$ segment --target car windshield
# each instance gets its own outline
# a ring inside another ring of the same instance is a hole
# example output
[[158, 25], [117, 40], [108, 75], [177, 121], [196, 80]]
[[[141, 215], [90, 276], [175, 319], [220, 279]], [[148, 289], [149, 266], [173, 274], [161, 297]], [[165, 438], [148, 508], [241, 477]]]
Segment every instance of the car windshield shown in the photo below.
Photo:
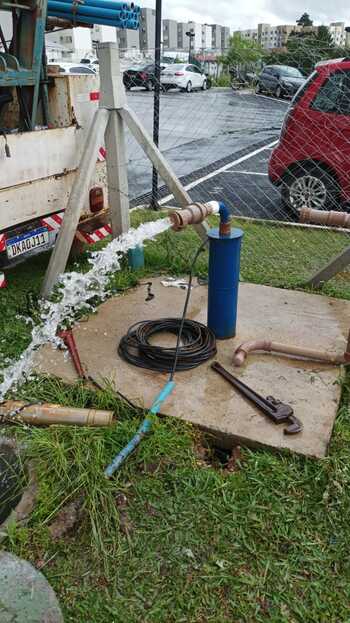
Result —
[[187, 66], [188, 65], [176, 64], [171, 64], [173, 65], [168, 65], [165, 69], [167, 72], [168, 70], [174, 72], [172, 71], [184, 70]]
[[298, 69], [290, 67], [280, 67], [281, 75], [290, 77], [299, 78], [304, 78], [303, 74], [298, 70]]

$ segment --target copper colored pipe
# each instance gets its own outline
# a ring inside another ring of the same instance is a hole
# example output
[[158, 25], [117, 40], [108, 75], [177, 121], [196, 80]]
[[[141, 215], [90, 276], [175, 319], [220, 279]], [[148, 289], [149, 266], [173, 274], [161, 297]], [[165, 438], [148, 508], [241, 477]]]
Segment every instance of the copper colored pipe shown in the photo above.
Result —
[[[67, 20], [60, 18], [48, 16], [46, 22], [46, 30], [52, 30], [55, 28], [60, 28], [64, 29], [71, 28], [72, 24], [69, 20]], [[52, 63], [50, 64], [54, 64], [56, 63]]]
[[318, 210], [306, 208], [301, 208], [299, 215], [299, 221], [302, 223], [311, 223], [323, 225], [328, 226], [338, 226], [344, 228], [350, 229], [350, 214], [344, 212], [336, 211], [328, 211]]
[[64, 407], [54, 404], [43, 404], [27, 405], [22, 402], [9, 400], [0, 405], [0, 416], [3, 416], [7, 421], [22, 422], [35, 425], [48, 425], [55, 424], [85, 426], [108, 426], [112, 424], [113, 416], [113, 411], [78, 408]]
[[350, 328], [349, 331], [347, 343], [346, 350], [344, 354], [344, 359], [346, 363], [350, 363]]
[[331, 353], [308, 348], [294, 346], [262, 339], [260, 340], [248, 341], [240, 345], [235, 351], [233, 359], [234, 366], [242, 366], [250, 352], [257, 351], [262, 351], [282, 353], [308, 359], [315, 360], [337, 365], [350, 361], [350, 334], [349, 333], [348, 352], [343, 354]]
[[79, 377], [86, 380], [86, 375], [83, 369], [73, 334], [71, 330], [68, 330], [62, 330], [58, 332], [58, 336], [61, 338], [68, 350], [73, 362], [74, 366]]
[[172, 227], [175, 231], [178, 231], [189, 225], [198, 224], [202, 222], [211, 214], [215, 213], [215, 208], [210, 203], [206, 204], [199, 203], [195, 203], [190, 205], [185, 208], [172, 212], [169, 217], [173, 224]]

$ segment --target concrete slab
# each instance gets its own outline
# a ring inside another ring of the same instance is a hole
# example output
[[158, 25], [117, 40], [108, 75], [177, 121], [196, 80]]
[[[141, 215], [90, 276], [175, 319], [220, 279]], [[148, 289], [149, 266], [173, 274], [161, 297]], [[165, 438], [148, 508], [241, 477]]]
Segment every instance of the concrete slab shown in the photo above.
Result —
[[[272, 395], [292, 405], [297, 416], [303, 422], [304, 430], [299, 436], [284, 436], [282, 426], [276, 426], [249, 404], [223, 379], [210, 369], [210, 362], [193, 370], [176, 374], [176, 390], [163, 406], [164, 414], [182, 418], [212, 433], [220, 444], [227, 447], [236, 442], [250, 446], [264, 446], [277, 449], [286, 448], [300, 454], [318, 457], [325, 456], [330, 438], [340, 396], [340, 388], [337, 382], [340, 369], [329, 365], [293, 360], [286, 357], [264, 354], [250, 355], [244, 368], [232, 368], [232, 355], [236, 346], [244, 340], [268, 337], [274, 341], [291, 343], [300, 346], [343, 352], [350, 321], [350, 302], [304, 293], [251, 284], [241, 283], [240, 288], [237, 338], [218, 342], [217, 360], [263, 395]], [[136, 404], [148, 408], [166, 380], [167, 375], [140, 369], [123, 362], [117, 354], [117, 345], [131, 324], [141, 320], [181, 315], [184, 301], [184, 290], [162, 287], [160, 278], [152, 279], [153, 300], [146, 302], [147, 291], [145, 286], [140, 286], [124, 295], [112, 299], [101, 305], [97, 313], [75, 328], [74, 333], [82, 360], [90, 372], [97, 377], [111, 379], [120, 393]], [[68, 381], [74, 380], [76, 376], [69, 358], [47, 346], [38, 353], [38, 366], [43, 372], [56, 375]], [[206, 323], [207, 290], [205, 286], [193, 288], [187, 317]]]
[[63, 617], [55, 593], [42, 573], [38, 571], [28, 562], [2, 550], [0, 554], [0, 623], [63, 623]]

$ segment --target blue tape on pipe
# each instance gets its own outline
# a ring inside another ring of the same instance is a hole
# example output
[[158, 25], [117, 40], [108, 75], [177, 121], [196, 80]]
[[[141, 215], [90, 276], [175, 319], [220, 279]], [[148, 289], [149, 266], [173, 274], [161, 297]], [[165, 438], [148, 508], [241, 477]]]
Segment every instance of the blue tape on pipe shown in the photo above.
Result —
[[[104, 473], [107, 478], [110, 478], [119, 468], [126, 458], [132, 453], [142, 440], [145, 435], [152, 429], [153, 421], [150, 417], [146, 417], [139, 428], [137, 432], [124, 448], [119, 452], [107, 468], [106, 468]], [[162, 404], [173, 390], [175, 386], [175, 382], [169, 380], [154, 400], [149, 412], [153, 415], [158, 414]]]

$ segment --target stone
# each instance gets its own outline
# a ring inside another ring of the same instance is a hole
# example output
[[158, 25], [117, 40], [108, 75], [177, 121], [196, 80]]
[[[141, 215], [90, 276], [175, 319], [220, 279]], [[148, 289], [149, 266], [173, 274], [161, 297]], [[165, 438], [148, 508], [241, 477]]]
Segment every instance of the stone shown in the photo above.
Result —
[[0, 623], [63, 623], [63, 617], [55, 593], [42, 573], [38, 571], [28, 562], [10, 553], [3, 551], [0, 554]]

